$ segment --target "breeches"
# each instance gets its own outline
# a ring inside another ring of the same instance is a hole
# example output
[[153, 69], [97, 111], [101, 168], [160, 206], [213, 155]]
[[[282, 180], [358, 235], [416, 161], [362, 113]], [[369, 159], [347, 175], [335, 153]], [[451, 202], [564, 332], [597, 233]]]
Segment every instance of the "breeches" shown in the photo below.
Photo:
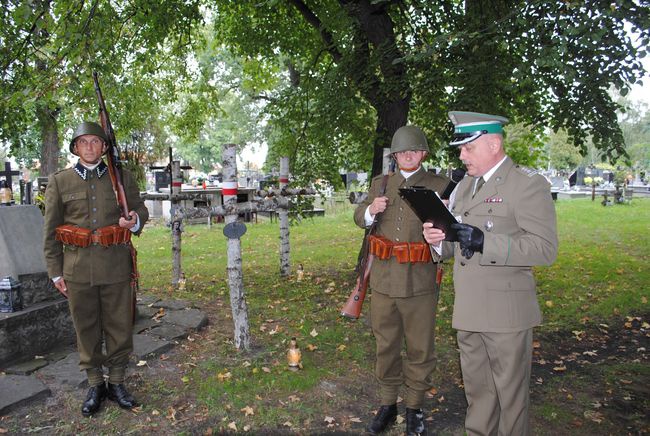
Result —
[[[425, 391], [431, 387], [431, 376], [435, 366], [434, 347], [436, 295], [432, 293], [403, 298], [393, 298], [374, 291], [371, 298], [371, 323], [376, 342], [376, 363], [375, 374], [380, 386], [381, 405], [395, 404], [401, 384], [406, 385], [405, 403], [408, 408], [419, 408], [423, 405]], [[403, 346], [406, 345], [404, 358], [402, 354]]]
[[509, 333], [491, 333], [458, 331], [457, 336], [460, 353], [461, 367], [468, 405], [465, 426], [468, 435], [513, 436], [525, 436], [529, 434], [528, 416], [529, 398], [529, 384], [532, 356], [532, 328], [524, 331]]
[[[85, 370], [105, 366], [109, 368], [114, 367], [126, 367], [130, 354], [133, 349], [132, 292], [129, 281], [113, 284], [94, 286], [66, 281], [69, 297], [68, 301], [77, 337], [77, 344], [80, 357], [80, 369]], [[106, 354], [103, 353], [102, 345], [105, 341]]]

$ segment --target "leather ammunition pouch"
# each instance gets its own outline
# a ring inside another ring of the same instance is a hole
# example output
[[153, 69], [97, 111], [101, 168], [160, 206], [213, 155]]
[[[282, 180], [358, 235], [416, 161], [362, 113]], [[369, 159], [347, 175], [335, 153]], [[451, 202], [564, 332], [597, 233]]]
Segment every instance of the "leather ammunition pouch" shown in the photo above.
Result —
[[370, 253], [380, 260], [386, 260], [393, 256], [397, 259], [398, 263], [409, 263], [428, 262], [432, 260], [429, 246], [424, 242], [394, 242], [381, 236], [371, 235], [368, 236], [369, 248]]
[[67, 224], [59, 226], [55, 229], [55, 239], [66, 245], [70, 245], [82, 248], [86, 248], [92, 244], [99, 245], [106, 247], [113, 245], [130, 243], [131, 237], [131, 231], [118, 225], [107, 226], [99, 228], [94, 231], [84, 228]]

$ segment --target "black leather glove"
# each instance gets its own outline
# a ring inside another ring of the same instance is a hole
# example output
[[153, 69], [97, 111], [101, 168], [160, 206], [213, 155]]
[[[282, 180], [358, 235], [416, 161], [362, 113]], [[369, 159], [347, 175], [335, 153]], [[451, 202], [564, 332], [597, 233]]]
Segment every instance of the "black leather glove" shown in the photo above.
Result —
[[461, 251], [461, 253], [465, 258], [470, 259], [476, 251], [483, 253], [484, 233], [477, 227], [461, 223], [454, 223], [450, 227], [457, 231], [457, 235]]

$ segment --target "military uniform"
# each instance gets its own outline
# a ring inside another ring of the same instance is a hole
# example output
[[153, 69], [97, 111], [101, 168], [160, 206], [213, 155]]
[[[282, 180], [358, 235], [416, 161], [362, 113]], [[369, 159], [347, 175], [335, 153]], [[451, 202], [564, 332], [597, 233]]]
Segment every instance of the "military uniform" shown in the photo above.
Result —
[[[454, 282], [455, 296], [452, 326], [457, 329], [463, 378], [468, 405], [466, 420], [467, 435], [525, 435], [529, 433], [528, 414], [530, 369], [532, 356], [532, 327], [541, 324], [541, 315], [537, 300], [532, 265], [550, 265], [556, 258], [558, 245], [555, 210], [547, 180], [532, 170], [515, 164], [507, 156], [480, 189], [475, 191], [475, 177], [464, 177], [452, 195], [451, 211], [464, 223], [483, 231], [482, 252], [475, 252], [469, 259], [462, 255], [460, 244], [444, 243], [444, 250], [454, 249]], [[475, 126], [487, 115], [461, 112], [459, 118], [471, 120], [459, 144], [475, 141], [481, 134], [497, 132], [482, 130]], [[503, 124], [502, 118], [493, 117]]]
[[[435, 282], [436, 266], [433, 262], [421, 263], [399, 263], [395, 257], [385, 260], [375, 259], [372, 265], [369, 284], [372, 291], [371, 306], [371, 321], [377, 347], [376, 376], [380, 386], [381, 405], [390, 405], [396, 402], [399, 388], [402, 384], [406, 385], [405, 403], [408, 408], [421, 409], [425, 391], [431, 387], [430, 377], [435, 365], [434, 354], [434, 338], [435, 316], [438, 288]], [[376, 234], [395, 242], [424, 242], [422, 236], [422, 223], [408, 205], [399, 195], [398, 188], [410, 186], [423, 186], [441, 193], [449, 183], [445, 177], [432, 174], [421, 167], [406, 180], [399, 171], [389, 176], [385, 194], [388, 199], [388, 207], [378, 218]], [[372, 180], [368, 198], [355, 210], [355, 223], [361, 227], [366, 227], [364, 215], [368, 207], [379, 194], [383, 176], [378, 176]], [[401, 353], [404, 341], [406, 342], [406, 358], [402, 359]]]
[[[123, 382], [125, 368], [132, 348], [132, 291], [130, 286], [132, 263], [129, 247], [123, 244], [106, 247], [93, 245], [83, 248], [63, 244], [55, 239], [55, 230], [60, 225], [69, 224], [93, 230], [118, 223], [120, 213], [106, 165], [102, 160], [97, 167], [91, 170], [78, 163], [75, 167], [60, 171], [49, 177], [46, 193], [44, 248], [48, 273], [51, 278], [63, 277], [68, 286], [69, 304], [76, 332], [80, 359], [80, 369], [89, 371], [89, 379], [99, 380], [102, 365], [109, 367], [109, 381], [116, 384]], [[140, 221], [139, 233], [147, 220], [148, 213], [130, 173], [124, 169], [123, 180], [128, 206], [137, 213]], [[102, 339], [106, 342], [106, 356], [102, 352]]]

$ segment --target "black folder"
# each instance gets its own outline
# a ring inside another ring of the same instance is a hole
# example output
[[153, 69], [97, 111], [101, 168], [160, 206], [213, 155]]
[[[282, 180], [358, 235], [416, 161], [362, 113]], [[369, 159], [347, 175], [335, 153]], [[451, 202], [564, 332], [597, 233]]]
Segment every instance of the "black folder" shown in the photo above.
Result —
[[438, 228], [444, 231], [446, 241], [457, 241], [457, 237], [456, 230], [451, 228], [451, 224], [458, 222], [435, 192], [424, 187], [418, 186], [399, 188], [400, 195], [407, 203], [422, 222], [432, 222], [434, 227]]

